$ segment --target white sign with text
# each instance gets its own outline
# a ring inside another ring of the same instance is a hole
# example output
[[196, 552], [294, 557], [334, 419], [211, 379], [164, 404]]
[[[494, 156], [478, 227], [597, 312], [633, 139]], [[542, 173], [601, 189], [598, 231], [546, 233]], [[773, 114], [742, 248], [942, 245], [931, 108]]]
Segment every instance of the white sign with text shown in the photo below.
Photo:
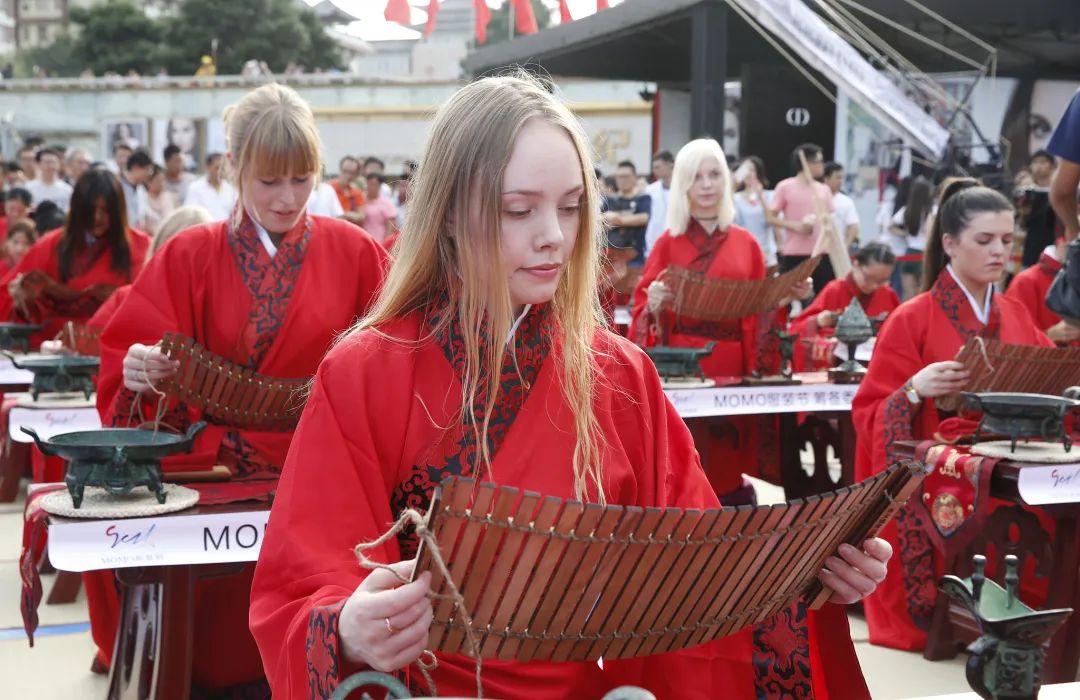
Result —
[[147, 518], [79, 521], [55, 518], [49, 525], [48, 549], [50, 561], [58, 570], [76, 572], [114, 568], [206, 564], [254, 561], [258, 559], [270, 510], [190, 515], [178, 514]]
[[749, 415], [798, 412], [835, 411], [848, 412], [859, 385], [813, 384], [806, 385], [771, 386], [753, 387], [742, 386], [700, 389], [669, 389], [664, 391], [682, 418], [738, 415]]
[[0, 355], [0, 385], [30, 385], [33, 381], [34, 374], [29, 370], [19, 369], [15, 368], [11, 360]]
[[102, 427], [99, 415], [95, 407], [75, 408], [41, 409], [16, 406], [9, 413], [9, 434], [15, 442], [28, 443], [33, 441], [31, 437], [19, 429], [24, 426], [35, 430], [41, 439], [46, 440], [63, 433], [88, 430], [96, 430]]
[[1018, 490], [1024, 502], [1030, 505], [1040, 505], [1080, 503], [1080, 463], [1057, 465], [1042, 465], [1026, 464], [1019, 469]]

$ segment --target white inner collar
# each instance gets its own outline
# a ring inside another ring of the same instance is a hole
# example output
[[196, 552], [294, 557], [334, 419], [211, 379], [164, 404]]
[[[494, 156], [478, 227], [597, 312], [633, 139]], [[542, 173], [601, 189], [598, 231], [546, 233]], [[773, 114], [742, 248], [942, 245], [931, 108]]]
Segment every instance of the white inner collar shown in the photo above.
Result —
[[252, 217], [252, 221], [256, 229], [260, 241], [271, 259], [275, 258], [277, 251], [277, 246], [274, 244], [267, 231], [259, 222]]
[[973, 295], [965, 286], [953, 269], [950, 262], [946, 268], [950, 274], [964, 293], [977, 319], [984, 325], [989, 323], [994, 288], [994, 284], [988, 284], [984, 300], [981, 307]]

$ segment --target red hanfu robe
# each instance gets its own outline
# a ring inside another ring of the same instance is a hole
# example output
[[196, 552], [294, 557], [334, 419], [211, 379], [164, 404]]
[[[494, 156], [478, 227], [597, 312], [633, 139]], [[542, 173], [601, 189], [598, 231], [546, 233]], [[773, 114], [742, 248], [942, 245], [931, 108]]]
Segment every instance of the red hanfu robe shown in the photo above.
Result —
[[[853, 402], [853, 420], [858, 439], [855, 476], [857, 482], [885, 470], [892, 461], [886, 449], [896, 441], [933, 439], [942, 418], [933, 399], [923, 399], [917, 407], [909, 402], [903, 389], [907, 381], [928, 364], [954, 359], [964, 343], [974, 336], [1015, 344], [1048, 346], [1052, 343], [1037, 329], [1026, 309], [1014, 299], [994, 293], [989, 323], [981, 324], [963, 291], [948, 270], [942, 271], [932, 289], [909, 300], [889, 315], [878, 337], [873, 358]], [[871, 643], [907, 650], [920, 650], [925, 646], [938, 578], [946, 572], [925, 536], [920, 536], [914, 519], [920, 517], [907, 505], [879, 536], [890, 541], [899, 557], [888, 567], [887, 579], [864, 602]]]
[[[100, 242], [87, 248], [73, 259], [70, 278], [65, 281], [60, 280], [59, 259], [59, 247], [64, 231], [59, 229], [47, 234], [34, 244], [20, 262], [0, 279], [0, 319], [44, 324], [44, 329], [32, 337], [34, 344], [54, 337], [67, 321], [85, 322], [101, 305], [109, 289], [131, 284], [143, 268], [151, 243], [150, 237], [135, 229], [129, 229], [127, 234], [131, 255], [131, 266], [129, 274], [112, 270], [112, 256], [108, 249]], [[16, 308], [7, 288], [16, 275], [38, 270], [78, 293], [100, 286], [99, 293], [83, 295], [72, 301], [55, 301], [43, 295], [31, 305], [29, 318]]]
[[[269, 376], [289, 378], [311, 377], [334, 338], [364, 314], [383, 280], [387, 263], [386, 253], [376, 242], [351, 223], [309, 215], [285, 236], [272, 260], [247, 217], [236, 232], [224, 221], [187, 229], [156, 253], [102, 333], [98, 405], [105, 425], [126, 424], [135, 395], [122, 387], [122, 362], [129, 346], [135, 343], [154, 344], [169, 331], [188, 335], [215, 353]], [[257, 650], [247, 630], [246, 613], [252, 566], [239, 576], [197, 581], [193, 681], [201, 687], [218, 688], [261, 679], [262, 673]], [[206, 470], [219, 463], [231, 468], [234, 479], [275, 479], [284, 461], [293, 433], [238, 430], [211, 424], [198, 436], [193, 453], [164, 460], [163, 471]], [[96, 621], [91, 598], [91, 621], [98, 648], [111, 654], [116, 622], [106, 607]], [[182, 430], [203, 417], [199, 411], [185, 405], [173, 406], [162, 422]], [[152, 418], [155, 401], [146, 400], [146, 415]], [[111, 572], [104, 572], [108, 582], [98, 589], [111, 587]]]
[[[356, 543], [375, 541], [406, 508], [427, 509], [435, 485], [452, 474], [471, 476], [476, 450], [472, 429], [460, 420], [462, 338], [453, 324], [440, 327], [421, 311], [381, 327], [349, 337], [329, 353], [321, 365], [280, 482], [252, 588], [251, 622], [275, 696], [328, 698], [343, 677], [359, 669], [341, 658], [337, 622], [345, 601], [366, 576], [352, 552]], [[849, 639], [843, 608], [831, 605], [809, 616], [809, 634], [790, 637], [782, 655], [747, 631], [683, 652], [605, 663], [525, 663], [484, 661], [483, 676], [485, 696], [513, 699], [599, 698], [609, 688], [629, 683], [647, 686], [662, 698], [828, 697], [849, 699], [868, 697]], [[718, 502], [699, 465], [688, 430], [664, 395], [651, 361], [628, 341], [603, 330], [595, 339], [600, 377], [592, 396], [603, 444], [602, 472], [608, 504], [712, 509]], [[532, 309], [515, 336], [514, 359], [507, 357], [489, 433], [493, 457], [490, 473], [481, 478], [562, 498], [573, 498], [574, 415], [560, 388], [557, 345], [543, 306]], [[475, 696], [474, 663], [462, 656], [440, 655], [434, 678], [440, 696]], [[367, 554], [387, 564], [414, 556], [417, 541], [406, 534]], [[482, 412], [484, 398], [479, 397], [467, 420]], [[827, 657], [817, 655], [819, 645], [830, 647]], [[419, 673], [409, 673], [407, 679], [419, 686]]]
[[[1061, 321], [1060, 317], [1048, 309], [1045, 300], [1050, 287], [1062, 267], [1062, 263], [1044, 252], [1038, 262], [1016, 275], [1009, 284], [1004, 296], [1017, 300], [1024, 306], [1034, 320], [1037, 327], [1044, 332]], [[1071, 346], [1080, 346], [1080, 341], [1074, 341]]]
[[860, 305], [867, 316], [872, 318], [891, 312], [901, 304], [899, 298], [893, 289], [886, 285], [880, 287], [870, 294], [865, 294], [857, 287], [850, 273], [845, 279], [831, 280], [791, 324], [790, 332], [799, 335], [799, 344], [795, 356], [795, 371], [828, 369], [833, 366], [830, 357], [823, 360], [813, 361], [810, 355], [812, 347], [808, 342], [817, 337], [829, 338], [835, 334], [835, 327], [822, 328], [818, 326], [817, 315], [823, 311], [843, 312], [853, 299], [858, 299]]
[[[649, 255], [634, 293], [629, 337], [645, 348], [664, 343], [662, 325], [671, 327], [666, 341], [669, 346], [701, 348], [710, 342], [717, 342], [713, 353], [699, 362], [706, 376], [718, 378], [723, 382], [748, 375], [754, 368], [759, 320], [754, 316], [730, 321], [710, 322], [677, 316], [669, 311], [662, 311], [658, 323], [647, 309], [647, 288], [671, 265], [719, 279], [750, 280], [764, 278], [766, 267], [760, 246], [752, 234], [735, 225], [709, 235], [696, 220], [691, 219], [686, 232], [678, 237], [665, 232], [657, 241]], [[697, 446], [703, 455], [704, 466], [716, 493], [722, 497], [743, 489], [743, 472], [757, 473], [757, 417], [733, 417], [709, 424], [703, 431], [708, 444]]]

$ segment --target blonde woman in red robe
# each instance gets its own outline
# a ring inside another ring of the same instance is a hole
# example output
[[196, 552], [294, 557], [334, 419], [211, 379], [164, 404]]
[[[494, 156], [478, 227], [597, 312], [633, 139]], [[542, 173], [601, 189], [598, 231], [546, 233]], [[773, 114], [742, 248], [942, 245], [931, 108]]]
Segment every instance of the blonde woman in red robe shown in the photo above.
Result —
[[[977, 337], [1009, 343], [1046, 346], [1051, 344], [1020, 302], [996, 292], [994, 286], [1001, 278], [1013, 246], [1014, 214], [1012, 205], [1000, 194], [967, 178], [945, 184], [926, 250], [923, 292], [897, 308], [887, 319], [877, 339], [873, 358], [853, 402], [853, 420], [858, 437], [855, 480], [862, 480], [886, 469], [893, 461], [888, 448], [898, 440], [931, 440], [946, 415], [937, 409], [935, 399], [962, 390], [969, 376], [954, 358], [966, 340]], [[885, 583], [864, 602], [871, 643], [917, 651], [926, 645], [929, 623], [943, 566], [915, 521], [921, 517], [913, 506], [906, 506], [881, 535], [900, 551], [900, 562], [890, 567]]]
[[[195, 226], [181, 232], [156, 252], [102, 333], [98, 404], [105, 425], [126, 424], [136, 403], [148, 417], [156, 414], [157, 398], [150, 386], [174, 374], [176, 366], [156, 345], [167, 332], [188, 336], [220, 356], [265, 375], [284, 378], [310, 378], [334, 339], [366, 312], [382, 282], [387, 261], [385, 251], [363, 231], [346, 221], [309, 215], [305, 208], [321, 167], [320, 141], [311, 108], [290, 88], [270, 83], [251, 92], [224, 115], [229, 146], [228, 159], [239, 198], [231, 220]], [[248, 566], [238, 575], [197, 581], [192, 676], [196, 694], [212, 695], [233, 689], [237, 692], [265, 692], [264, 674], [255, 644], [247, 628], [247, 605], [253, 566]], [[234, 481], [260, 482], [273, 490], [292, 438], [292, 432], [264, 432], [228, 427], [211, 422], [197, 438], [192, 454], [164, 460], [163, 471], [205, 471], [218, 464], [229, 467]], [[98, 625], [91, 600], [92, 631], [102, 654], [111, 655], [116, 618], [104, 612]], [[180, 431], [203, 417], [199, 410], [172, 402], [163, 422]]]
[[44, 328], [31, 339], [36, 344], [54, 337], [67, 321], [85, 322], [117, 288], [131, 283], [141, 273], [152, 239], [129, 225], [122, 186], [116, 176], [104, 170], [93, 170], [84, 174], [76, 184], [71, 197], [71, 210], [65, 226], [42, 236], [16, 266], [0, 280], [0, 319], [43, 324]]
[[[482, 79], [460, 90], [436, 114], [413, 186], [415, 202], [385, 286], [372, 313], [336, 345], [319, 368], [277, 492], [253, 584], [250, 620], [275, 697], [328, 698], [342, 678], [359, 669], [405, 673], [424, 648], [432, 615], [427, 572], [403, 586], [391, 571], [361, 569], [352, 548], [381, 536], [406, 508], [427, 510], [436, 484], [453, 475], [479, 478], [551, 496], [608, 504], [707, 508], [719, 505], [698, 463], [688, 431], [664, 395], [652, 363], [635, 345], [603, 328], [598, 300], [601, 247], [598, 189], [583, 128], [565, 105], [532, 79], [502, 77]], [[483, 662], [484, 694], [508, 700], [592, 699], [625, 682], [647, 686], [663, 698], [752, 698], [760, 687], [778, 697], [790, 679], [780, 677], [793, 663], [802, 664], [793, 697], [867, 698], [857, 663], [836, 635], [828, 639], [833, 656], [813, 657], [819, 639], [792, 639], [791, 657], [754, 656], [749, 636], [740, 634], [685, 651], [604, 663]], [[891, 552], [873, 539], [864, 548], [840, 551], [823, 576], [842, 603], [871, 591]], [[440, 696], [475, 696], [474, 661], [462, 656], [438, 654], [434, 678]], [[413, 570], [418, 539], [405, 533], [367, 552], [406, 578]], [[407, 676], [417, 692], [430, 693], [416, 672]], [[844, 667], [841, 675], [827, 675], [829, 665]]]
[[1014, 277], [1007, 288], [1005, 295], [1018, 301], [1025, 306], [1039, 329], [1043, 330], [1052, 341], [1059, 345], [1080, 345], [1080, 328], [1065, 322], [1048, 309], [1045, 302], [1049, 288], [1062, 268], [1061, 261], [1065, 251], [1064, 239], [1060, 239], [1056, 244], [1044, 250], [1036, 264], [1029, 267]]
[[[722, 380], [740, 379], [755, 370], [759, 319], [756, 315], [729, 321], [704, 321], [680, 316], [665, 308], [673, 294], [659, 277], [670, 265], [718, 279], [749, 280], [765, 278], [766, 268], [762, 250], [754, 235], [733, 223], [734, 213], [731, 174], [720, 145], [713, 139], [699, 139], [686, 144], [676, 156], [667, 212], [669, 228], [654, 243], [632, 298], [633, 307], [629, 337], [645, 348], [657, 345], [700, 348], [713, 341], [717, 347], [700, 362], [704, 375]], [[756, 472], [756, 417], [737, 417], [706, 427], [705, 445], [698, 445], [711, 484], [725, 506], [753, 503], [753, 488], [742, 472]], [[811, 292], [810, 279], [793, 287], [792, 295], [805, 299]]]
[[896, 262], [895, 253], [884, 243], [872, 242], [860, 248], [855, 255], [852, 270], [847, 277], [829, 282], [791, 324], [789, 331], [798, 335], [800, 348], [795, 355], [795, 371], [814, 370], [826, 370], [833, 366], [831, 344], [827, 346], [828, 354], [822, 358], [813, 354], [815, 348], [822, 346], [815, 340], [833, 338], [837, 320], [853, 299], [857, 299], [864, 312], [872, 319], [886, 315], [900, 305], [900, 300], [889, 284]]

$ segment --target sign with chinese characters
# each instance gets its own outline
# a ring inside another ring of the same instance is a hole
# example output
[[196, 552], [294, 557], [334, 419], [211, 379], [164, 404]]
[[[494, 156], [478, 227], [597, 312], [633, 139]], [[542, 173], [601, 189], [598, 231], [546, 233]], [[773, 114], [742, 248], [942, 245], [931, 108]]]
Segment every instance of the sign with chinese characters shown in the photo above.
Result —
[[803, 412], [834, 411], [845, 412], [851, 410], [851, 404], [858, 385], [813, 384], [809, 385], [746, 387], [741, 386], [701, 389], [669, 389], [664, 392], [683, 418]]
[[183, 513], [147, 518], [79, 521], [67, 519], [54, 519], [49, 526], [48, 548], [50, 560], [58, 570], [78, 572], [112, 568], [205, 564], [256, 561], [259, 555], [270, 511], [266, 510], [223, 513]]

